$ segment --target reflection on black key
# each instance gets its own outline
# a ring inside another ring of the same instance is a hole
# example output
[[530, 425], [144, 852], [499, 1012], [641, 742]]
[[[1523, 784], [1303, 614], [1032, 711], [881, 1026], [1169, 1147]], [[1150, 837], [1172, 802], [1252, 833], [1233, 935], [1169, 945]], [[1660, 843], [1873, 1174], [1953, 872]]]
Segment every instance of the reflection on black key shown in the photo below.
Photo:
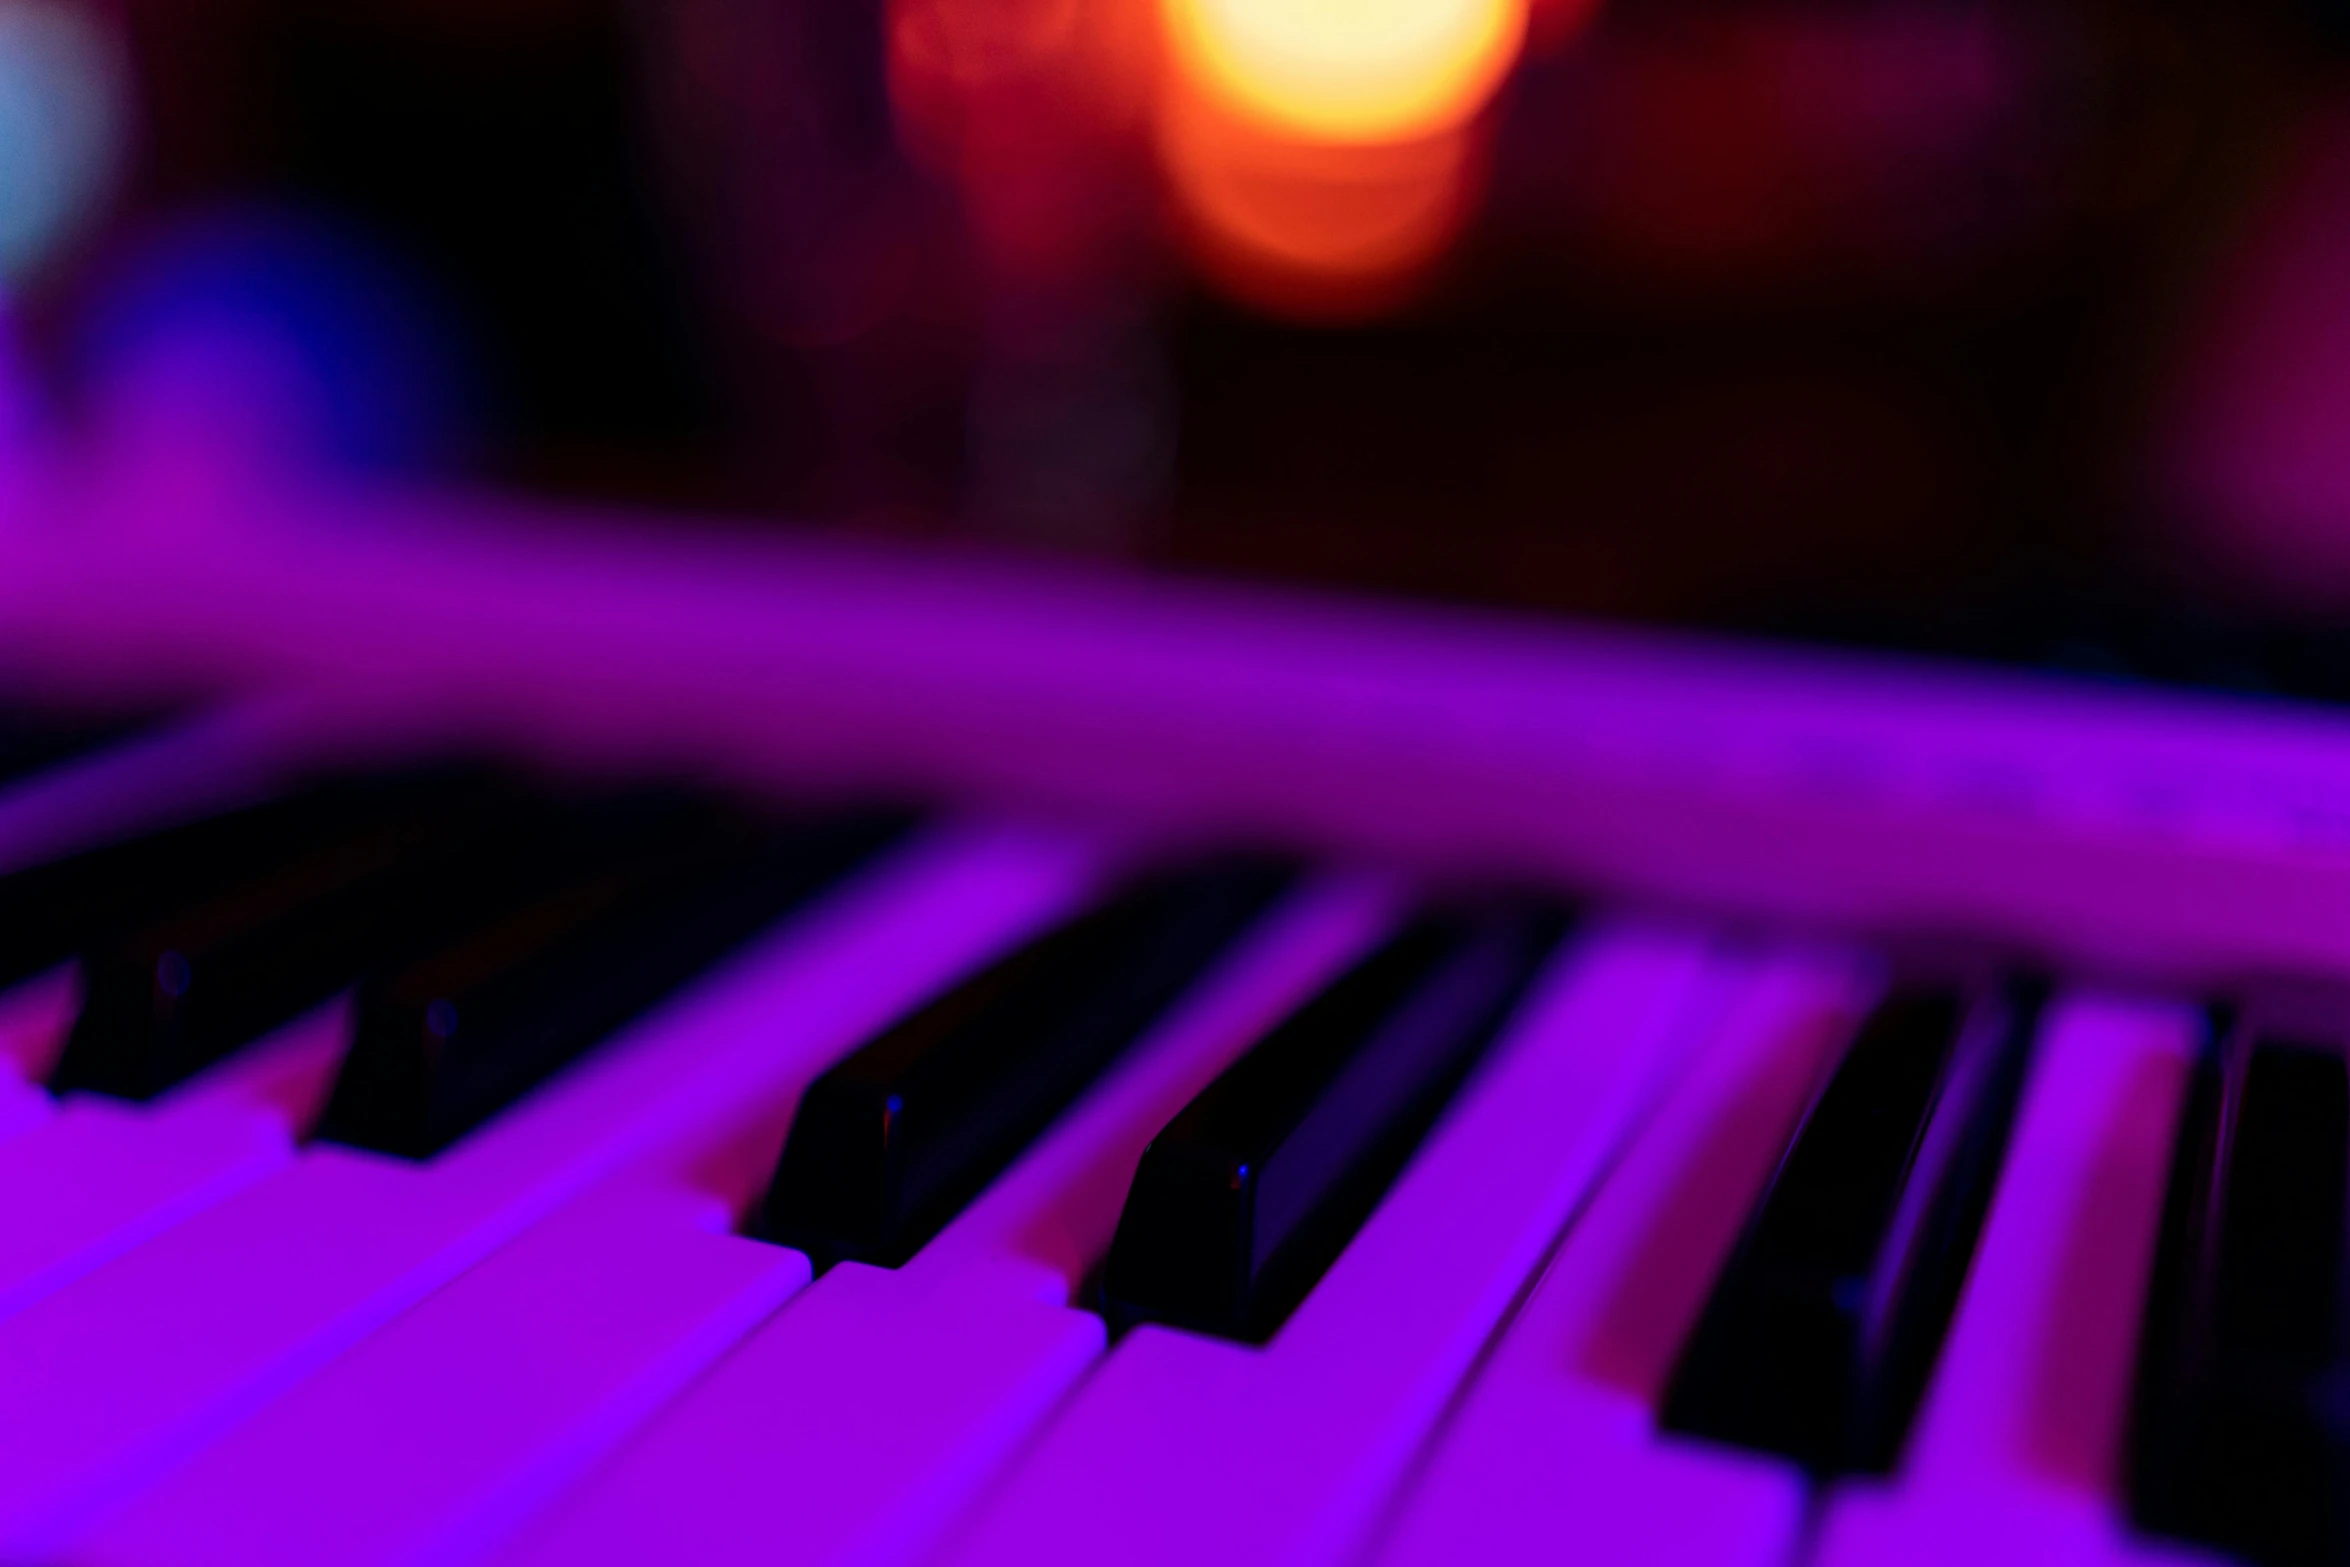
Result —
[[553, 888], [470, 933], [361, 987], [356, 1029], [318, 1131], [323, 1138], [412, 1158], [436, 1153], [511, 1104], [874, 852], [900, 831], [898, 822], [867, 817], [784, 834], [715, 812], [701, 812], [670, 833]]
[[1933, 985], [1899, 988], [1871, 1014], [1812, 1106], [1737, 1244], [1675, 1369], [1662, 1412], [1667, 1428], [1792, 1458], [1818, 1474], [1890, 1471], [1922, 1392], [1968, 1266], [2012, 1118], [2037, 1007], [2036, 990]]
[[2350, 1403], [2341, 1330], [2346, 1204], [2350, 1199], [2350, 1081], [2340, 1049], [2240, 1030], [2203, 1062], [2182, 1125], [2141, 1345], [2129, 1478], [2132, 1513], [2141, 1526], [2276, 1563], [2339, 1562], [2350, 1547]]
[[1050, 932], [987, 968], [880, 1035], [818, 1078], [801, 1100], [765, 1209], [762, 1234], [808, 1252], [821, 1268], [846, 1258], [890, 1267], [902, 1264], [1149, 1028], [1266, 907], [1284, 879], [1268, 865], [1224, 865], [1148, 882]]
[[0, 986], [10, 985], [58, 965], [111, 934], [118, 934], [236, 882], [266, 873], [287, 860], [407, 805], [415, 780], [391, 784], [336, 783], [0, 874]]
[[492, 786], [452, 776], [367, 800], [352, 813], [330, 806], [344, 826], [119, 937], [104, 938], [80, 954], [83, 1003], [51, 1080], [52, 1087], [146, 1100], [348, 987], [368, 964], [413, 942], [477, 898], [485, 870], [499, 866], [522, 814]]
[[1118, 1226], [1106, 1269], [1105, 1300], [1114, 1327], [1150, 1320], [1259, 1343], [1269, 1337], [1331, 1264], [1396, 1176], [1555, 945], [1565, 922], [1553, 912], [1515, 907], [1425, 912], [1277, 1027], [1201, 1092], [1145, 1149]]

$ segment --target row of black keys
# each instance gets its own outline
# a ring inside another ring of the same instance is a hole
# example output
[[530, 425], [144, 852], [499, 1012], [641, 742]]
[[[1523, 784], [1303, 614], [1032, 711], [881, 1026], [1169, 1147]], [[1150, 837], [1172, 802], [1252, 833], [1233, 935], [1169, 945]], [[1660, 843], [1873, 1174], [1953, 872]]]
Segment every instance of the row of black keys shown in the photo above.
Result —
[[[354, 984], [356, 1025], [318, 1135], [411, 1158], [433, 1155], [512, 1105], [667, 994], [891, 841], [901, 824], [873, 817], [784, 830], [672, 794], [556, 799], [473, 773], [347, 781], [0, 877], [0, 985], [75, 960], [85, 995], [52, 1085], [147, 1099]], [[1865, 1021], [1806, 1114], [1686, 1344], [1663, 1410], [1669, 1428], [1791, 1457], [1820, 1475], [1890, 1469], [1923, 1389], [1974, 1247], [2018, 1095], [2039, 1003], [2032, 986], [1939, 981], [1899, 986]], [[1363, 1222], [1556, 946], [1566, 920], [1520, 902], [1426, 909], [1257, 1043], [1161, 1131], [1137, 1170], [1103, 1279], [1101, 1304], [1117, 1326], [1153, 1320], [1260, 1342], [1277, 1328]], [[2333, 1559], [2347, 1536], [2334, 1498], [2346, 1420], [2339, 1359], [2350, 1096], [2340, 1052], [2218, 1030], [2185, 1130], [2148, 1317], [2132, 1478], [2135, 1509], [2148, 1525], [2278, 1560]], [[831, 1068], [804, 1095], [758, 1227], [828, 1266], [846, 1258], [893, 1267], [911, 1256], [1134, 1043], [1274, 901], [1286, 877], [1265, 863], [1228, 861], [1143, 879], [972, 976]]]
[[[866, 816], [783, 827], [676, 793], [557, 797], [475, 771], [345, 780], [0, 876], [0, 987], [72, 962], [83, 994], [49, 1086], [144, 1101], [175, 1087], [342, 992], [353, 992], [352, 1031], [315, 1136], [394, 1155], [427, 1159], [483, 1127], [677, 988], [895, 840], [904, 821]], [[1136, 1188], [1113, 1268], [1118, 1312], [1262, 1339], [1317, 1279], [1495, 1031], [1566, 923], [1545, 908], [1501, 902], [1432, 909], [1409, 923], [1246, 1055], [1160, 1138]], [[804, 1248], [821, 1267], [846, 1258], [893, 1266], [910, 1257], [1161, 1017], [1277, 899], [1290, 874], [1264, 860], [1229, 858], [1139, 879], [954, 986], [823, 1074], [805, 1093], [760, 1221], [761, 1233]]]
[[[1818, 1476], [1892, 1471], [1964, 1282], [2021, 1091], [2043, 992], [2038, 983], [2014, 982], [1965, 994], [1940, 988], [1896, 990], [1864, 1024], [1814, 1101], [1733, 1250], [1675, 1369], [1662, 1412], [1666, 1427], [1795, 1459]], [[2282, 1025], [2271, 1015], [2216, 1006], [2205, 1013], [2205, 1033], [2177, 1131], [2155, 1262], [2146, 1292], [2122, 1489], [2140, 1528], [2281, 1567], [2350, 1562], [2350, 1062], [2332, 1019], [2314, 1033]]]

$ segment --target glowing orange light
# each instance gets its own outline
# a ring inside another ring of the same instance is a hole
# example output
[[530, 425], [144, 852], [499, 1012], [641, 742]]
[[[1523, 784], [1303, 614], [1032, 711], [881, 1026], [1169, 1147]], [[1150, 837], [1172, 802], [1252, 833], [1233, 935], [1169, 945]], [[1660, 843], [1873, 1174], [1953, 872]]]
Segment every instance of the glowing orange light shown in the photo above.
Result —
[[1226, 291], [1284, 315], [1352, 317], [1384, 310], [1414, 292], [1449, 248], [1474, 206], [1487, 136], [1478, 118], [1527, 43], [1531, 0], [1158, 0], [1167, 67], [1158, 104], [1157, 141], [1169, 188], [1182, 211], [1196, 261]]
[[1332, 143], [1386, 142], [1426, 136], [1459, 124], [1474, 115], [1490, 97], [1522, 47], [1527, 25], [1527, 0], [1162, 0], [1168, 41], [1177, 73], [1239, 115], [1301, 139]]
[[1409, 295], [1464, 222], [1475, 186], [1476, 142], [1462, 129], [1388, 145], [1332, 146], [1277, 140], [1195, 105], [1164, 119], [1159, 148], [1170, 185], [1188, 220], [1195, 259], [1226, 291], [1284, 315], [1341, 318], [1378, 312]]

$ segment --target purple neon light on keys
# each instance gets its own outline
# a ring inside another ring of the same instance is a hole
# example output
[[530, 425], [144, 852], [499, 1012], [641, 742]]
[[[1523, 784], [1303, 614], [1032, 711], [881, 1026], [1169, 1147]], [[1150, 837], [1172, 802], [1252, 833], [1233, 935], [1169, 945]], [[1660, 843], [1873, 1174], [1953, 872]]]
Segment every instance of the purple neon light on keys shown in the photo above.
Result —
[[2055, 1007], [1970, 1285], [1901, 1472], [1892, 1482], [1848, 1484], [1829, 1503], [1817, 1558], [1827, 1567], [1898, 1561], [1932, 1564], [1991, 1560], [2096, 1567], [2204, 1559], [2127, 1532], [2118, 1488], [2130, 1373], [2172, 1143], [2203, 1021], [2191, 1007], [2117, 994], [2082, 994]]
[[[1113, 1344], [1080, 1302], [1141, 1144], [1236, 1051], [1385, 930], [1403, 895], [1367, 879], [1318, 881], [901, 1269], [840, 1265], [811, 1286], [797, 1254], [739, 1236], [801, 1084], [923, 996], [1093, 897], [1115, 855], [1085, 835], [971, 831], [931, 840], [427, 1165], [405, 1166], [293, 1140], [337, 1051], [338, 1025], [321, 1017], [141, 1108], [51, 1104], [34, 1089], [62, 997], [28, 987], [0, 1000], [24, 1118], [0, 1121], [0, 1178], [62, 1198], [0, 1226], [0, 1548], [96, 1563], [678, 1559], [1201, 1559], [1423, 1562], [1626, 1550], [1674, 1564], [2030, 1556], [2051, 1563], [2161, 1558], [2121, 1528], [2111, 1468], [2185, 1037], [2180, 1003], [2061, 996], [2049, 1014], [1990, 1219], [1916, 1425], [1890, 1478], [1811, 1492], [1789, 1467], [1659, 1434], [1653, 1408], [1672, 1358], [1805, 1100], [1872, 985], [1866, 961], [1606, 921], [1552, 980], [1297, 1315], [1259, 1349], [1143, 1329]], [[1713, 666], [1603, 659], [1588, 688], [1546, 685], [1547, 654], [1452, 639], [1413, 703], [1349, 707], [1343, 655], [1379, 643], [1373, 622], [1275, 624], [1235, 605], [1159, 604], [1145, 633], [1040, 589], [1013, 615], [944, 577], [893, 600], [837, 559], [800, 586], [809, 622], [770, 632], [732, 596], [635, 690], [687, 691], [670, 731], [702, 745], [757, 681], [691, 673], [721, 646], [741, 671], [815, 650], [852, 668], [849, 737], [793, 733], [845, 774], [952, 774], [962, 763], [904, 716], [949, 695], [1006, 759], [981, 771], [998, 788], [1101, 723], [1125, 738], [1070, 761], [1068, 799], [1296, 822], [1318, 789], [1336, 841], [1377, 839], [1400, 804], [1425, 813], [1394, 841], [1472, 863], [1519, 830], [1571, 859], [1594, 819], [1631, 832], [1625, 862], [1657, 851], [1666, 891], [1758, 889], [1790, 867], [1814, 877], [1796, 912], [1948, 905], [1993, 924], [2114, 926], [2081, 938], [2171, 960], [2229, 921], [2189, 978], [2277, 952], [2322, 965], [2339, 937], [2321, 853], [2131, 838], [2096, 811], [1935, 830], [1928, 791], [1864, 806], [1865, 828], [1840, 841], [1840, 808], [1639, 782], [1677, 724], [1729, 736], [1717, 777], [1750, 786], [1770, 735], [1838, 720], [1793, 677], [1710, 688]], [[1981, 703], [1911, 720], [1896, 682], [1846, 694], [1915, 785], [1922, 754], [2047, 745], [2086, 780], [2097, 749], [2052, 712], [2012, 725]], [[448, 671], [480, 657], [499, 700], [519, 700], [533, 636], [554, 647], [626, 599], [587, 568], [572, 633], [545, 597], [495, 633], [459, 613]], [[1238, 716], [1295, 770], [1215, 784], [1248, 751], [1178, 757], [1092, 701], [1125, 681], [1192, 743]], [[38, 778], [0, 796], [0, 845], [89, 841], [143, 818], [70, 815]], [[1519, 678], [1461, 696], [1454, 753], [1381, 770], [1379, 747], [1460, 692], [1451, 675], [1516, 668]], [[943, 675], [877, 654], [931, 610], [971, 632], [972, 659]], [[1107, 650], [1018, 728], [1016, 687], [1089, 636]], [[2285, 725], [2261, 764], [2321, 774], [2340, 748]], [[1187, 685], [1179, 624], [1236, 634], [1211, 680]], [[425, 580], [395, 570], [345, 603], [396, 607]], [[2115, 719], [2139, 763], [2197, 748]], [[2221, 866], [2207, 904], [2156, 903], [2204, 862]], [[278, 766], [248, 757], [216, 766], [216, 801]], [[564, 698], [532, 722], [592, 734], [588, 698]], [[472, 556], [451, 591], [486, 607], [500, 578]], [[1503, 743], [1548, 690], [1571, 722]], [[1600, 755], [1635, 732], [1660, 745], [1644, 764]], [[790, 772], [768, 727], [746, 766]], [[616, 722], [639, 740], [658, 723], [624, 699]], [[2037, 882], [2007, 873], [2061, 839]], [[1474, 824], [1443, 786], [1473, 775]], [[1316, 680], [1282, 676], [1276, 641]]]
[[1360, 1548], [1480, 1352], [1674, 1064], [1709, 1021], [1720, 974], [1706, 942], [1678, 932], [1612, 928], [1571, 943], [1495, 1047], [1496, 1053], [1335, 1266], [1262, 1350], [1145, 1325], [1120, 1342], [946, 1556], [957, 1563], [1128, 1561], [1333, 1562]]
[[1804, 1514], [1801, 1475], [1735, 1450], [1668, 1441], [1656, 1430], [1656, 1412], [1668, 1374], [1716, 1273], [1815, 1085], [1877, 985], [1867, 965], [1847, 955], [1791, 953], [1740, 961], [1712, 1035], [1691, 1058], [1669, 1097], [1577, 1223], [1450, 1422], [1445, 1439], [1395, 1520], [1381, 1562], [1410, 1567], [1460, 1560], [1555, 1559], [1587, 1549], [1674, 1564], [1760, 1564], [1790, 1561]]
[[1104, 1349], [1101, 1319], [1070, 1304], [1107, 1249], [1118, 1202], [1144, 1141], [1234, 1054], [1376, 936], [1394, 915], [1394, 890], [1353, 878], [1306, 890], [1143, 1044], [1131, 1066], [1116, 1075], [901, 1271], [839, 1265], [497, 1558], [519, 1564], [633, 1559], [666, 1548], [709, 1563], [766, 1560], [780, 1516], [792, 1516], [796, 1547], [808, 1560], [911, 1559], [987, 1486]]
[[429, 1165], [415, 1166], [325, 1147], [0, 1325], [2, 1446], [9, 1451], [0, 1488], [0, 1550], [53, 1551], [241, 1416], [383, 1325], [595, 1181], [641, 1160], [690, 1170], [723, 1150], [747, 1110], [776, 1114], [823, 1060], [976, 958], [1067, 903], [1091, 877], [1098, 858], [1088, 846], [1007, 832], [940, 836], [900, 854], [724, 968], [553, 1088]]
[[[704, 1233], [673, 1196], [665, 1214], [633, 1180], [544, 1223], [203, 1454], [75, 1547], [82, 1558], [111, 1562], [392, 1562], [461, 1556], [498, 1536], [807, 1278], [798, 1253]], [[1100, 1175], [1219, 1051], [1359, 933], [1380, 902], [1362, 888], [1328, 890], [1279, 923], [1086, 1110], [928, 1251], [896, 1308], [847, 1316], [826, 1337], [827, 1301], [858, 1302], [861, 1282], [900, 1277], [846, 1264], [736, 1353], [641, 1445], [687, 1455], [655, 1472], [679, 1482], [636, 1500], [657, 1510], [648, 1530], [608, 1511], [592, 1530], [600, 1540], [651, 1539], [709, 1561], [726, 1538], [726, 1473], [758, 1478], [762, 1497], [805, 1467], [795, 1441], [847, 1458], [857, 1409], [932, 1410], [939, 1433], [970, 1449], [984, 1438], [952, 1421], [954, 1385], [985, 1391], [1008, 1372], [1015, 1409], [1058, 1387], [1069, 1343], [1099, 1342], [1098, 1324], [1047, 1299], [1055, 1277], [1065, 1297], [1084, 1265], [1071, 1240], [1103, 1225]], [[519, 1367], [451, 1387], [446, 1365], [479, 1361], [545, 1314], [581, 1320], [521, 1354]], [[911, 1460], [920, 1443], [902, 1427], [873, 1481], [952, 1486], [972, 1465], [951, 1460], [928, 1476]], [[735, 1167], [723, 1201], [702, 1201], [704, 1222], [736, 1220], [772, 1165], [772, 1137], [759, 1138], [765, 1161]], [[809, 1494], [845, 1520], [859, 1513], [836, 1488]], [[282, 1501], [288, 1472], [310, 1474], [299, 1509]], [[825, 1400], [816, 1385], [829, 1373], [856, 1401]], [[570, 1290], [592, 1280], [594, 1307], [567, 1306]], [[599, 1477], [591, 1488], [606, 1499], [627, 1494], [626, 1483]], [[1020, 1351], [1042, 1345], [1044, 1364], [1022, 1363]], [[996, 1422], [1010, 1438], [1021, 1423], [1010, 1413]], [[719, 1419], [694, 1418], [715, 1400]], [[633, 1449], [623, 1471], [646, 1467]]]

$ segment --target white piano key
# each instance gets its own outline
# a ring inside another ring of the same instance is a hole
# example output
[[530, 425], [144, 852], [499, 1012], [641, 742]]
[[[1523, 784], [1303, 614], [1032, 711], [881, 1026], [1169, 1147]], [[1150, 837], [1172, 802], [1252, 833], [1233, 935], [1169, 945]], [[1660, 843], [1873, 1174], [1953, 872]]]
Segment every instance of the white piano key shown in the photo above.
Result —
[[1803, 1521], [1806, 1481], [1792, 1466], [1661, 1434], [1655, 1414], [1677, 1356], [1761, 1189], [1876, 986], [1861, 963], [1824, 953], [1767, 958], [1753, 967], [1723, 1022], [1583, 1215], [1447, 1427], [1420, 1480], [1395, 1517], [1381, 1567], [1417, 1567], [1464, 1560], [1638, 1560], [1666, 1567], [1759, 1567], [1791, 1561]]
[[0, 1211], [0, 1318], [5, 1318], [293, 1161], [297, 1136], [319, 1103], [344, 1037], [346, 1010], [339, 1002], [304, 1016], [248, 1051], [150, 1103], [128, 1103], [94, 1095], [73, 1095], [20, 1135], [0, 1140], [0, 1189], [20, 1195]]
[[41, 1123], [48, 1118], [54, 1107], [48, 1095], [36, 1086], [6, 1075], [0, 1075], [0, 1141]]
[[1127, 1337], [1077, 1393], [948, 1553], [958, 1563], [1325, 1563], [1354, 1551], [1481, 1352], [1715, 1000], [1719, 977], [1702, 942], [1676, 933], [1612, 928], [1576, 943], [1552, 968], [1488, 1062], [1342, 1257], [1266, 1347], [1257, 1349], [1147, 1326]]
[[1103, 1349], [1101, 1319], [1068, 1303], [1107, 1250], [1128, 1180], [1148, 1138], [1237, 1054], [1374, 940], [1391, 920], [1397, 900], [1384, 885], [1348, 878], [1309, 889], [1284, 906], [975, 1204], [899, 1271], [843, 1263], [761, 1330], [498, 1559], [512, 1567], [673, 1557], [712, 1566], [773, 1560], [779, 1530], [788, 1530], [794, 1561], [882, 1563], [916, 1556], [998, 1471]]
[[67, 1548], [86, 1567], [290, 1567], [326, 1561], [359, 1567], [467, 1555], [657, 1406], [808, 1280], [801, 1254], [726, 1234], [731, 1206], [678, 1185], [625, 1179], [567, 1206], [233, 1430]]
[[754, 1106], [788, 1103], [820, 1065], [959, 971], [1072, 905], [1101, 870], [1101, 848], [1081, 840], [976, 828], [927, 837], [740, 955], [548, 1089], [427, 1166], [323, 1147], [0, 1324], [0, 1555], [52, 1553], [160, 1473], [597, 1181], [638, 1160], [693, 1165]]
[[1818, 1560], [1826, 1567], [1889, 1561], [2093, 1564], [2195, 1559], [2186, 1549], [2133, 1538], [2124, 1525], [2119, 1474], [2139, 1324], [2179, 1116], [2201, 1023], [2190, 1007], [2139, 999], [2078, 995], [2053, 1009], [1978, 1253], [1909, 1447], [1892, 1483], [1845, 1483], [1830, 1500]]

